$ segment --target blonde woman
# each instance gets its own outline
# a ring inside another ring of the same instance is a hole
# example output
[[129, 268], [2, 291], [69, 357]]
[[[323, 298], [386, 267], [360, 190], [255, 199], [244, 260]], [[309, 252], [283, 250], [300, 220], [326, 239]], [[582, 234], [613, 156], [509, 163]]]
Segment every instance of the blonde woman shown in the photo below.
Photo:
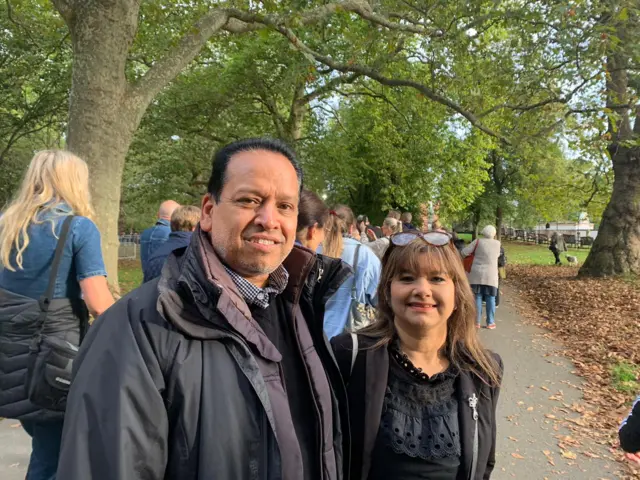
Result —
[[0, 402], [0, 416], [18, 419], [32, 439], [32, 453], [27, 475], [28, 480], [54, 480], [58, 461], [64, 413], [39, 408], [28, 400], [24, 386], [30, 344], [38, 330], [41, 301], [49, 285], [54, 256], [63, 225], [69, 216], [74, 216], [68, 226], [68, 231], [58, 266], [43, 334], [59, 337], [76, 346], [80, 344], [80, 336], [88, 321], [87, 308], [94, 315], [99, 315], [114, 302], [107, 286], [106, 274], [101, 252], [100, 233], [91, 219], [93, 214], [89, 192], [88, 169], [85, 162], [69, 152], [56, 150], [38, 152], [32, 160], [15, 199], [7, 206], [0, 220]]
[[391, 245], [384, 256], [378, 296], [378, 317], [375, 323], [355, 334], [344, 334], [331, 341], [347, 389], [351, 438], [350, 478], [373, 480], [424, 478], [481, 480], [490, 478], [495, 462], [496, 428], [496, 407], [501, 383], [502, 367], [500, 357], [482, 348], [474, 328], [475, 314], [474, 296], [467, 281], [460, 257], [448, 234], [440, 232], [405, 232], [391, 236]]
[[341, 333], [348, 327], [356, 328], [360, 325], [349, 325], [349, 319], [356, 321], [352, 316], [352, 309], [355, 304], [375, 307], [377, 303], [376, 293], [379, 280], [381, 265], [374, 252], [353, 236], [358, 234], [355, 217], [352, 210], [346, 205], [338, 205], [329, 211], [329, 217], [325, 227], [324, 239], [321, 253], [329, 257], [341, 259], [352, 267], [354, 275], [342, 284], [337, 291], [327, 302], [325, 311], [324, 324], [325, 333], [329, 339]]
[[390, 244], [390, 236], [396, 233], [399, 233], [403, 231], [403, 225], [401, 221], [391, 217], [387, 217], [383, 222], [381, 229], [383, 233], [383, 237], [374, 241], [370, 242], [366, 244], [376, 255], [380, 259], [382, 259]]

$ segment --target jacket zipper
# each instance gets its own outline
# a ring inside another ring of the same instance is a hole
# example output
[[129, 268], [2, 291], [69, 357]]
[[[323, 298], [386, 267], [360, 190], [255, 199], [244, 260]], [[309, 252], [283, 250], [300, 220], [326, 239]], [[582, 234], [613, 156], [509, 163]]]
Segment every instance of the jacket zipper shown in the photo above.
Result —
[[474, 392], [473, 395], [469, 397], [468, 402], [469, 402], [469, 406], [472, 410], [472, 415], [474, 422], [473, 454], [472, 459], [471, 469], [469, 479], [474, 480], [476, 472], [477, 467], [478, 447], [478, 409], [477, 411], [478, 398]]

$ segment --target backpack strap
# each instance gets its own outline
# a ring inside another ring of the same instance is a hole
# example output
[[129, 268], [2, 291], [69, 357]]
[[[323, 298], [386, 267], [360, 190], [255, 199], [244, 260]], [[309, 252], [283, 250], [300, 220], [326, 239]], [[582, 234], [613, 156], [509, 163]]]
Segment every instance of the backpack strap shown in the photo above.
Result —
[[353, 274], [354, 280], [353, 284], [351, 288], [351, 298], [353, 301], [357, 301], [357, 290], [356, 286], [357, 280], [358, 265], [359, 257], [359, 251], [362, 244], [358, 244], [355, 251], [354, 255], [353, 266]]
[[55, 285], [58, 273], [60, 263], [63, 253], [71, 223], [75, 216], [69, 215], [64, 221], [62, 225], [55, 252], [51, 268], [48, 285], [44, 295], [39, 302], [41, 310], [44, 314], [39, 329], [39, 333], [41, 333], [44, 327], [46, 320], [46, 313], [48, 310], [55, 291]]

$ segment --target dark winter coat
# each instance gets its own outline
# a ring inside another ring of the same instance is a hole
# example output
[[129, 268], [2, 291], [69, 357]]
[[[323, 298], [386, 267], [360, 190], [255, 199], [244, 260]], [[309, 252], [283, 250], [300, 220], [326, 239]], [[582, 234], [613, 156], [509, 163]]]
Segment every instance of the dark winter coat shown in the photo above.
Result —
[[[344, 334], [332, 339], [331, 343], [341, 368], [347, 388], [350, 415], [351, 445], [351, 457], [350, 480], [367, 480], [372, 461], [372, 454], [378, 433], [388, 379], [389, 363], [388, 347], [372, 348], [375, 343], [374, 339], [358, 334], [359, 347], [353, 370], [350, 374], [353, 347], [351, 334]], [[459, 407], [459, 422], [462, 447], [461, 465], [457, 480], [489, 480], [495, 464], [496, 424], [496, 409], [499, 393], [499, 387], [490, 387], [477, 376], [466, 371], [461, 371], [456, 382], [456, 389]], [[473, 476], [474, 440], [476, 426], [478, 435], [475, 474]], [[475, 396], [477, 400], [477, 423], [470, 401]], [[500, 357], [494, 354], [501, 368], [502, 364]]]
[[630, 412], [621, 425], [619, 432], [619, 437], [621, 448], [625, 451], [631, 453], [636, 453], [640, 452], [640, 395], [635, 401]]
[[[280, 365], [281, 355], [251, 317], [250, 311], [204, 234], [196, 230], [189, 248], [177, 250], [167, 260], [160, 279], [145, 284], [116, 303], [93, 326], [74, 365], [76, 372], [68, 402], [58, 476], [66, 480], [137, 480], [144, 479], [207, 480], [302, 479], [301, 462], [292, 461], [285, 440], [291, 433], [283, 430], [283, 417], [293, 431]], [[342, 454], [342, 444], [348, 445], [348, 417], [345, 410], [346, 394], [332, 351], [322, 332], [323, 304], [351, 271], [339, 261], [316, 255], [307, 249], [295, 247], [283, 264], [291, 276], [282, 298], [295, 330], [316, 402], [316, 418], [308, 421], [318, 423], [318, 456], [323, 472], [314, 472], [315, 478], [326, 480], [341, 479], [349, 464], [348, 449]]]

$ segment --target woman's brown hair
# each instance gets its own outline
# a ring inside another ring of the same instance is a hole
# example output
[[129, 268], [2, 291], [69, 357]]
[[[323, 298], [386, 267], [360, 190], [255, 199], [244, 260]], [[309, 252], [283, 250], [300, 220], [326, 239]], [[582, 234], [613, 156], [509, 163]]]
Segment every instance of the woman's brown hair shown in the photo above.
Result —
[[490, 385], [495, 386], [500, 384], [500, 369], [490, 353], [483, 347], [478, 339], [475, 323], [476, 315], [475, 299], [469, 284], [458, 252], [450, 243], [442, 247], [430, 246], [421, 239], [417, 239], [407, 246], [399, 247], [391, 244], [383, 257], [381, 277], [378, 289], [378, 301], [377, 318], [374, 323], [358, 332], [378, 340], [375, 347], [388, 345], [395, 336], [394, 313], [391, 307], [390, 289], [392, 281], [404, 272], [421, 272], [421, 257], [425, 254], [431, 269], [447, 273], [454, 283], [456, 308], [447, 321], [447, 337], [443, 352], [453, 364], [462, 369], [474, 373]]
[[353, 225], [355, 225], [356, 220], [352, 210], [347, 205], [336, 205], [330, 213], [325, 230], [325, 238], [323, 244], [323, 254], [330, 257], [336, 258], [340, 258], [344, 247], [343, 236], [349, 234]]
[[322, 199], [314, 192], [309, 190], [304, 189], [301, 191], [298, 212], [298, 216], [297, 233], [299, 234], [307, 229], [316, 225], [320, 228], [325, 227], [329, 217], [329, 209]]

